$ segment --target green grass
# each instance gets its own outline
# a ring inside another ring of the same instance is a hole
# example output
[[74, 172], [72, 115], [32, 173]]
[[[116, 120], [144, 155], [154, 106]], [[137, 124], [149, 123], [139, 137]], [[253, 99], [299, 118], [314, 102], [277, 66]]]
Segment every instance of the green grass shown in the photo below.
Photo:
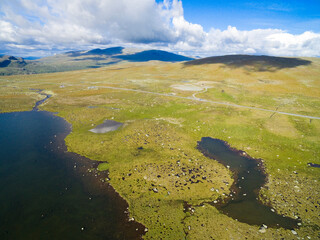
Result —
[[107, 163], [100, 163], [97, 168], [99, 171], [107, 171], [109, 168], [109, 164]]

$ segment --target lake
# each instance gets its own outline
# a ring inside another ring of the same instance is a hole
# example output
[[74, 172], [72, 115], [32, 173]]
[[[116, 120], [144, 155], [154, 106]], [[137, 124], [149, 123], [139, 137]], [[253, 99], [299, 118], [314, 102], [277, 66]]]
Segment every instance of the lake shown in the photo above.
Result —
[[128, 222], [128, 216], [125, 212], [128, 205], [105, 180], [107, 173], [99, 173], [96, 169], [98, 163], [72, 153], [67, 153], [64, 139], [70, 132], [70, 126], [61, 118], [47, 112], [39, 111], [31, 111], [27, 112], [7, 113], [0, 114], [0, 227], [0, 239], [21, 239], [25, 240], [44, 239], [140, 239], [145, 227], [136, 222]]

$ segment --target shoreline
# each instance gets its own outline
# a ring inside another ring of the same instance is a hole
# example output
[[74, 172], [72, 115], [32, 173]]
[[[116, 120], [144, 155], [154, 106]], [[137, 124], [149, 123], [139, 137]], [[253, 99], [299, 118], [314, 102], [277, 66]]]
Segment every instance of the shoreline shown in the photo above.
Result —
[[52, 115], [56, 117], [62, 118], [66, 123], [67, 131], [56, 138], [57, 142], [49, 147], [55, 149], [51, 149], [57, 154], [66, 155], [74, 161], [68, 163], [68, 169], [73, 172], [76, 176], [81, 181], [86, 192], [93, 192], [98, 195], [101, 194], [105, 194], [109, 197], [117, 202], [117, 204], [113, 206], [123, 215], [118, 217], [124, 230], [131, 228], [135, 231], [129, 234], [138, 233], [139, 237], [137, 238], [133, 236], [129, 239], [142, 239], [145, 232], [146, 227], [142, 224], [134, 220], [130, 220], [130, 215], [128, 210], [129, 206], [128, 202], [117, 192], [109, 182], [105, 180], [108, 176], [108, 171], [101, 171], [97, 170], [97, 166], [101, 163], [98, 161], [92, 160], [84, 156], [78, 154], [74, 152], [69, 152], [65, 143], [65, 139], [72, 131], [72, 125], [63, 118], [54, 114], [50, 112], [44, 111], [47, 113]]

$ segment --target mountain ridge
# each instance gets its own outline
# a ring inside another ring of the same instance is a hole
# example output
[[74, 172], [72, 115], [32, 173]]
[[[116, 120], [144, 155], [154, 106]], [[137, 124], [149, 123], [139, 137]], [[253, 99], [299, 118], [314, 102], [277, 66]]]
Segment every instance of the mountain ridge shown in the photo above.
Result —
[[22, 57], [18, 57], [6, 55], [0, 55], [0, 68], [11, 67], [23, 67], [28, 64], [27, 63]]
[[0, 75], [29, 74], [60, 72], [77, 70], [94, 68], [98, 68], [123, 62], [146, 62], [151, 61], [174, 62], [183, 62], [183, 66], [186, 67], [208, 64], [223, 64], [222, 67], [227, 67], [232, 69], [240, 67], [249, 72], [266, 71], [273, 72], [283, 68], [292, 68], [300, 66], [312, 64], [308, 59], [297, 58], [268, 56], [262, 55], [231, 55], [215, 56], [197, 59], [161, 50], [145, 50], [129, 48], [119, 46], [103, 49], [97, 48], [89, 50], [85, 50], [71, 51], [60, 54], [32, 60], [6, 55], [0, 55]]

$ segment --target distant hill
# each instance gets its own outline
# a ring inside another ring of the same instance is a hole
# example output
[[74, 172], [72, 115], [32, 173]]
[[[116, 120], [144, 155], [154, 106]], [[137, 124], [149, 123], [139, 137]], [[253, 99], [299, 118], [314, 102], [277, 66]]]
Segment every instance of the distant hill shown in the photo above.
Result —
[[6, 55], [0, 55], [0, 68], [11, 67], [16, 68], [20, 68], [26, 66], [27, 64], [23, 58], [19, 57], [10, 56]]
[[110, 56], [118, 54], [121, 54], [123, 49], [125, 49], [122, 47], [110, 47], [112, 48], [100, 49], [99, 48], [87, 51], [72, 51], [65, 53], [67, 54], [71, 57], [76, 57], [90, 55], [103, 55]]
[[145, 62], [153, 60], [168, 62], [176, 62], [193, 60], [192, 58], [160, 50], [146, 50], [142, 51], [139, 49], [119, 47], [114, 47], [102, 49], [99, 48], [90, 50], [72, 51], [42, 58], [38, 58], [32, 57], [25, 59], [6, 55], [0, 56], [0, 75], [25, 74], [45, 73], [78, 70], [92, 68], [98, 68], [114, 64], [125, 61], [134, 62]]
[[28, 56], [29, 57], [24, 57], [25, 60], [36, 60], [41, 58], [42, 57], [38, 57]]
[[113, 48], [99, 49], [99, 48], [86, 51], [73, 51], [65, 53], [34, 60], [28, 60], [18, 57], [4, 55], [0, 55], [0, 75], [25, 74], [59, 72], [77, 70], [92, 68], [98, 68], [119, 63], [123, 61], [136, 62], [145, 62], [154, 60], [168, 62], [175, 62], [186, 61], [182, 64], [186, 67], [207, 64], [224, 64], [220, 67], [241, 68], [248, 72], [267, 71], [273, 72], [285, 68], [293, 68], [298, 66], [311, 64], [310, 60], [298, 58], [280, 57], [267, 56], [245, 55], [230, 55], [209, 57], [200, 59], [196, 59], [160, 50], [146, 50], [142, 51], [138, 49], [125, 48], [121, 47], [111, 47]]
[[150, 50], [142, 51], [131, 54], [123, 54], [123, 50], [126, 48], [120, 47], [111, 47], [113, 48], [99, 49], [99, 48], [88, 51], [73, 51], [65, 53], [70, 57], [77, 57], [90, 56], [90, 58], [85, 58], [77, 59], [77, 61], [84, 60], [102, 60], [106, 59], [110, 57], [122, 60], [130, 61], [135, 62], [142, 62], [154, 60], [169, 62], [173, 62], [186, 61], [192, 60], [194, 58], [191, 58], [176, 54], [165, 51], [157, 50]]
[[191, 58], [176, 54], [164, 51], [158, 50], [148, 50], [140, 52], [134, 54], [115, 56], [123, 60], [126, 60], [134, 62], [141, 62], [155, 60], [169, 62], [173, 62], [186, 61], [193, 60], [193, 58]]
[[244, 55], [227, 55], [223, 56], [218, 56], [210, 57], [199, 59], [194, 60], [184, 63], [185, 66], [190, 66], [208, 64], [216, 64], [220, 63], [232, 68], [236, 68], [243, 67], [247, 70], [252, 71], [275, 71], [279, 69], [288, 68], [293, 68], [302, 65], [307, 65], [311, 64], [311, 61], [299, 58], [280, 57], [268, 56]]
[[114, 47], [110, 48], [102, 49], [97, 48], [99, 49], [94, 49], [87, 52], [86, 55], [105, 55], [110, 56], [118, 54], [121, 54], [123, 49], [125, 48], [122, 47]]

